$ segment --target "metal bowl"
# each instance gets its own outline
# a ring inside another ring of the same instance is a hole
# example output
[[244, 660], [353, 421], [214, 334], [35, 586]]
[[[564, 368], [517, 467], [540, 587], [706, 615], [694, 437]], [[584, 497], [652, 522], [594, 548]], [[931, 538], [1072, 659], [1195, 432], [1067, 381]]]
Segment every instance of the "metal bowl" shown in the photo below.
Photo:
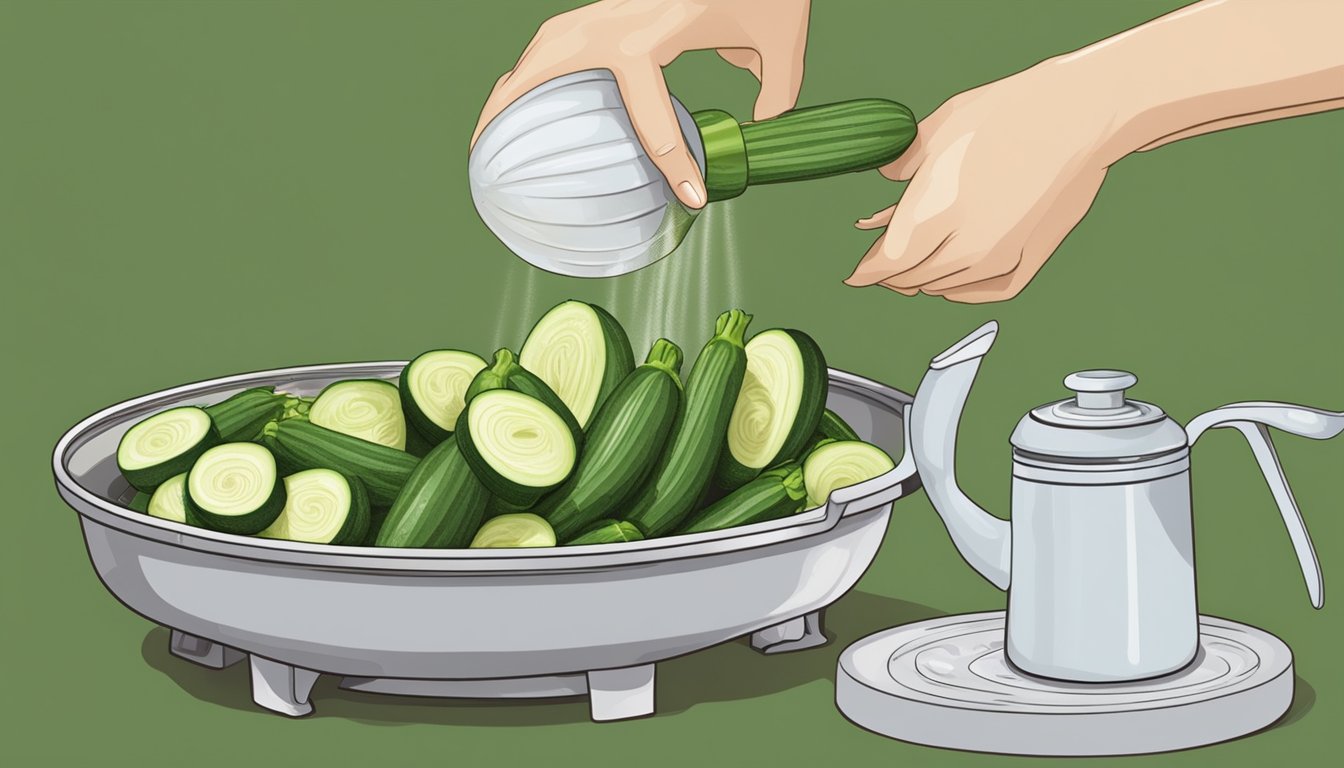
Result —
[[345, 676], [344, 686], [364, 690], [440, 696], [541, 696], [589, 693], [594, 720], [619, 719], [653, 712], [653, 663], [750, 634], [754, 646], [768, 653], [824, 644], [819, 612], [849, 590], [871, 564], [885, 533], [892, 502], [918, 487], [914, 464], [904, 452], [904, 413], [911, 396], [849, 373], [831, 370], [828, 405], [865, 437], [901, 459], [897, 467], [879, 478], [835, 492], [826, 505], [789, 518], [715, 532], [618, 544], [539, 549], [483, 550], [394, 549], [316, 545], [230, 535], [154, 518], [125, 507], [131, 491], [116, 467], [115, 452], [123, 432], [146, 415], [175, 405], [214, 403], [248, 387], [270, 385], [295, 394], [313, 394], [332, 381], [351, 378], [396, 378], [404, 364], [400, 361], [298, 367], [237, 375], [169, 389], [106, 408], [69, 429], [56, 446], [52, 464], [60, 496], [78, 513], [90, 559], [101, 582], [129, 609], [172, 630], [173, 653], [219, 668], [249, 656], [256, 703], [291, 716], [311, 712], [307, 694], [320, 673]]

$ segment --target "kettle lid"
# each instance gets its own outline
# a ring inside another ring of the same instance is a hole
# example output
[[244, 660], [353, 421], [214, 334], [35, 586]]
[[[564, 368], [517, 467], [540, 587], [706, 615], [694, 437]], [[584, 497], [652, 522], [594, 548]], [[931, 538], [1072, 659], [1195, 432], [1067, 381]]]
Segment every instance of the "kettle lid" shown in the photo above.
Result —
[[1156, 405], [1125, 398], [1125, 391], [1139, 381], [1132, 373], [1116, 370], [1090, 370], [1072, 373], [1064, 379], [1064, 385], [1075, 393], [1073, 398], [1040, 405], [1024, 416], [1009, 440], [1017, 450], [1063, 460], [1138, 459], [1187, 449], [1188, 443], [1185, 430]]

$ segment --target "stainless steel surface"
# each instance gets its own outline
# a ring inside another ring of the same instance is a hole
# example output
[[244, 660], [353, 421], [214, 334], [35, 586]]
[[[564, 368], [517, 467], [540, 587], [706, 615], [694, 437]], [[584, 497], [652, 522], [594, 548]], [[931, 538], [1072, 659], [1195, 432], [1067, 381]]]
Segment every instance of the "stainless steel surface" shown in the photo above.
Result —
[[[249, 653], [253, 663], [254, 696], [260, 704], [291, 714], [305, 713], [312, 681], [295, 669], [357, 677], [468, 680], [562, 676], [646, 665], [815, 614], [849, 590], [871, 563], [884, 536], [892, 502], [918, 486], [910, 457], [882, 477], [835, 492], [825, 506], [782, 520], [717, 532], [612, 545], [518, 550], [429, 550], [335, 547], [228, 535], [150, 517], [124, 508], [127, 487], [115, 467], [115, 449], [121, 434], [141, 417], [174, 404], [215, 402], [247, 387], [270, 384], [297, 394], [315, 393], [334, 379], [397, 376], [402, 361], [294, 368], [247, 374], [178, 387], [105, 409], [72, 428], [55, 448], [54, 469], [59, 493], [78, 512], [90, 559], [102, 583], [127, 607], [151, 620], [203, 640]], [[902, 411], [910, 396], [861, 377], [832, 370], [829, 406], [894, 456], [904, 456]], [[625, 685], [623, 676], [598, 675], [608, 687]], [[766, 644], [797, 641], [786, 633]]]
[[[697, 213], [682, 206], [656, 166], [647, 156], [630, 122], [614, 77], [608, 70], [589, 70], [559, 77], [532, 90], [502, 111], [483, 131], [469, 157], [469, 178], [473, 200], [480, 218], [511, 251], [534, 266], [550, 272], [577, 277], [607, 277], [632, 272], [663, 258], [681, 244]], [[673, 97], [672, 102], [686, 142], [703, 173], [705, 161], [700, 135], [688, 111]]]
[[1321, 568], [1269, 438], [1268, 424], [1319, 440], [1344, 430], [1344, 419], [1332, 412], [1284, 404], [1238, 404], [1192, 420], [1189, 433], [1156, 406], [1125, 399], [1124, 390], [1138, 382], [1132, 373], [1110, 370], [1077, 372], [1064, 380], [1076, 397], [1035, 408], [1021, 419], [1013, 433], [1012, 522], [1002, 520], [981, 509], [958, 488], [954, 470], [956, 437], [961, 415], [980, 363], [997, 335], [997, 324], [989, 323], [933, 359], [912, 404], [910, 448], [928, 495], [966, 561], [1008, 595], [1005, 654], [1021, 670], [1038, 676], [1089, 683], [1139, 680], [1172, 673], [1191, 663], [1198, 649], [1193, 532], [1189, 447], [1205, 428], [1230, 425], [1246, 435], [1275, 498], [1298, 555], [1313, 605], [1321, 607]]
[[1140, 754], [1192, 748], [1235, 738], [1271, 724], [1288, 710], [1294, 693], [1293, 654], [1280, 639], [1262, 630], [1214, 617], [1199, 617], [1200, 649], [1196, 662], [1172, 675], [1134, 683], [1080, 685], [1026, 676], [1005, 661], [1002, 647], [1004, 612], [990, 612], [932, 619], [881, 632], [857, 642], [842, 653], [837, 668], [837, 706], [846, 717], [865, 729], [900, 740], [946, 748], [1008, 754], [1067, 756]]

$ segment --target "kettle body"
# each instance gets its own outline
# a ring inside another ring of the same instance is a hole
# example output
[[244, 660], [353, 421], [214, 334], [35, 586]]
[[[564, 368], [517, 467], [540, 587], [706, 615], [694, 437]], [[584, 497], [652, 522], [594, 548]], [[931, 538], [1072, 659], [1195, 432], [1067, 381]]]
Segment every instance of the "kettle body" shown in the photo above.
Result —
[[1092, 682], [1136, 680], [1164, 675], [1181, 669], [1193, 660], [1199, 645], [1189, 463], [1188, 455], [1155, 467], [1077, 471], [1014, 456], [1011, 519], [1011, 582], [1008, 590], [1006, 656], [1012, 665], [1030, 674], [1055, 679]]
[[1323, 582], [1315, 551], [1270, 439], [1269, 427], [1318, 440], [1344, 433], [1344, 413], [1281, 403], [1243, 402], [1212, 409], [1182, 427], [1157, 406], [1125, 397], [1138, 378], [1126, 371], [1098, 370], [1073, 373], [1063, 381], [1074, 397], [1040, 405], [1023, 416], [1012, 433], [1012, 505], [1010, 521], [989, 514], [958, 488], [955, 469], [956, 438], [962, 412], [980, 362], [997, 337], [997, 324], [991, 321], [933, 359], [917, 391], [907, 419], [908, 445], [927, 494], [962, 557], [985, 578], [1008, 593], [1005, 654], [1011, 664], [1028, 675], [1084, 683], [1136, 681], [1179, 671], [1194, 660], [1199, 644], [1190, 466], [1191, 446], [1211, 427], [1235, 428], [1247, 439], [1288, 531], [1314, 608], [1323, 606]]

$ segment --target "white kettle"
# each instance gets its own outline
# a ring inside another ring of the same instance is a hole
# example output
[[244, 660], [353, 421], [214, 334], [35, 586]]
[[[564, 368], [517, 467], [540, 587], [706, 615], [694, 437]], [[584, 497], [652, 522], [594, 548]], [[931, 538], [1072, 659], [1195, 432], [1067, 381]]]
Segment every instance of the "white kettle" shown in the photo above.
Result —
[[1190, 447], [1207, 428], [1234, 427], [1246, 437], [1270, 487], [1297, 554], [1313, 606], [1323, 606], [1323, 583], [1315, 552], [1270, 440], [1268, 426], [1318, 440], [1344, 432], [1344, 415], [1301, 406], [1262, 402], [1237, 403], [1203, 413], [1183, 428], [1154, 405], [1125, 398], [1137, 378], [1123, 371], [1084, 371], [1063, 380], [1075, 396], [1035, 408], [1023, 417], [1011, 436], [1013, 463], [1011, 522], [986, 513], [958, 488], [954, 470], [955, 442], [961, 413], [981, 360], [993, 344], [998, 324], [990, 322], [932, 360], [915, 396], [910, 415], [910, 446], [923, 486], [964, 559], [993, 584], [1008, 591], [1005, 648], [1007, 659], [1021, 671], [1045, 678], [1084, 682], [1130, 681], [1160, 676], [1182, 669], [1196, 657], [1198, 639], [1189, 461]]

